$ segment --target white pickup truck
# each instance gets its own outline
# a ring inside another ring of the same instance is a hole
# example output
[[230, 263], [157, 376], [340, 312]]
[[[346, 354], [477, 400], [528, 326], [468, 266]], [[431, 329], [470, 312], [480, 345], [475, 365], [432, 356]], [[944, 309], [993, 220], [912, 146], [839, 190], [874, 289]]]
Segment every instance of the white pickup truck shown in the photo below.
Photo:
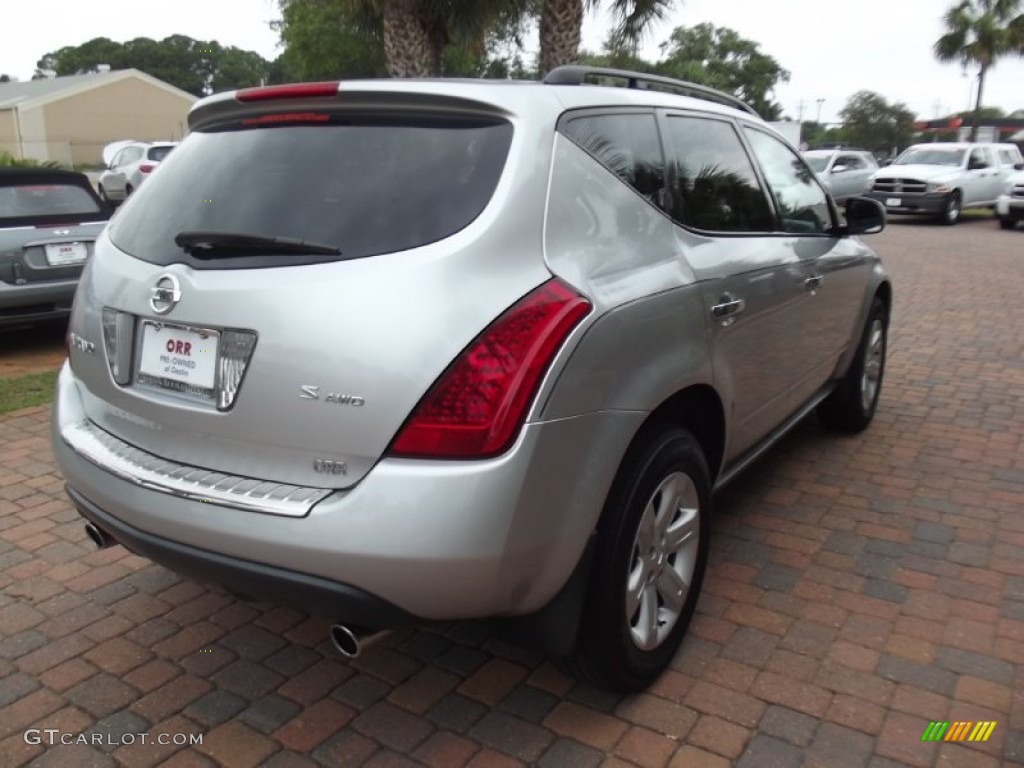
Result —
[[1008, 179], [1024, 161], [1020, 151], [1015, 144], [975, 143], [936, 143], [912, 145], [902, 153], [893, 164], [877, 171], [871, 178], [866, 195], [882, 203], [889, 214], [932, 215], [948, 226], [957, 223], [963, 209], [995, 207]]

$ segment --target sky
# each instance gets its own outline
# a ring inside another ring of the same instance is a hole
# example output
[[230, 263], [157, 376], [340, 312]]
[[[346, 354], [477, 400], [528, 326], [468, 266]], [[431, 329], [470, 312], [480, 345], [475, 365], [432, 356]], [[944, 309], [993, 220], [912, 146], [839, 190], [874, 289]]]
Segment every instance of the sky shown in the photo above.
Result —
[[[941, 16], [953, 0], [863, 0], [839, 3], [834, 0], [682, 0], [666, 20], [648, 31], [641, 53], [649, 58], [658, 58], [658, 46], [676, 26], [705, 22], [732, 28], [761, 47], [791, 73], [791, 79], [776, 90], [776, 99], [790, 117], [809, 120], [834, 121], [849, 97], [860, 89], [877, 91], [890, 101], [904, 102], [921, 120], [965, 109], [970, 106], [976, 71], [965, 76], [959, 64], [941, 64], [933, 58], [932, 45], [941, 33]], [[141, 3], [137, 0], [2, 0], [4, 23], [0, 38], [0, 73], [29, 80], [41, 55], [100, 35], [119, 41], [141, 36], [160, 38], [176, 33], [251, 50], [273, 59], [280, 51], [269, 22], [278, 17], [276, 0], [176, 0], [171, 3]], [[1003, 59], [986, 79], [984, 104], [1007, 110], [1024, 109], [1024, 58]], [[599, 51], [610, 23], [602, 12], [588, 13], [584, 27], [584, 47]], [[536, 50], [536, 32], [529, 44]]]

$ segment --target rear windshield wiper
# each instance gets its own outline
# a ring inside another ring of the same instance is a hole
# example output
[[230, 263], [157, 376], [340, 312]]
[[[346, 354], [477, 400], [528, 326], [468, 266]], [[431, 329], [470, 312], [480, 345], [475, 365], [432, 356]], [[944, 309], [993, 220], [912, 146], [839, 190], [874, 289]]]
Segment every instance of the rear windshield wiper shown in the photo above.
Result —
[[175, 237], [175, 243], [184, 250], [198, 257], [208, 256], [219, 251], [257, 252], [261, 253], [274, 252], [337, 255], [341, 255], [342, 251], [335, 246], [293, 238], [264, 236], [240, 233], [203, 231], [181, 231]]

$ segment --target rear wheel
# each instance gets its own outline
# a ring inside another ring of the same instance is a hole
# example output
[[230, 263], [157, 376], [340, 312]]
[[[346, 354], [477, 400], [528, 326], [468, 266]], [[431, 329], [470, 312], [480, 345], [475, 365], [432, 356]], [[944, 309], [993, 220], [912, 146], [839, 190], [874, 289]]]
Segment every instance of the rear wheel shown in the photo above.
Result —
[[1000, 218], [999, 223], [1001, 228], [1005, 230], [1010, 230], [1014, 229], [1016, 224], [1016, 220], [1011, 218]]
[[869, 425], [876, 411], [884, 373], [887, 345], [887, 332], [888, 318], [886, 306], [880, 298], [876, 297], [873, 302], [856, 355], [846, 375], [835, 390], [818, 407], [818, 416], [826, 427], [853, 433], [860, 432]]
[[126, 198], [132, 194], [134, 190], [133, 186], [130, 184], [126, 184], [125, 191], [125, 198]]
[[959, 220], [961, 212], [961, 197], [959, 191], [953, 191], [947, 195], [939, 220], [942, 224], [951, 226], [956, 224]]
[[600, 522], [595, 562], [577, 648], [564, 664], [571, 673], [592, 683], [622, 691], [643, 689], [655, 680], [671, 662], [695, 610], [706, 564], [709, 533], [710, 477], [703, 453], [691, 432], [661, 424], [642, 433], [624, 461], [615, 480]]

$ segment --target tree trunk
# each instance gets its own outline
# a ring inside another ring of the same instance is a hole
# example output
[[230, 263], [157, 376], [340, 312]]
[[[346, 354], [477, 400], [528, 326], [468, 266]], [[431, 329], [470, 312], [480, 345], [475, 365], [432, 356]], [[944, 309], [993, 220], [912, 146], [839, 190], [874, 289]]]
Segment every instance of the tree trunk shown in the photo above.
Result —
[[393, 77], [428, 77], [431, 73], [431, 64], [435, 57], [430, 34], [417, 10], [417, 0], [386, 0], [383, 7], [383, 32], [385, 53], [389, 74]]
[[575, 62], [578, 56], [583, 18], [583, 0], [545, 0], [541, 13], [540, 28], [540, 53], [539, 68], [541, 78], [556, 67]]
[[980, 68], [978, 76], [978, 86], [976, 100], [972, 120], [970, 136], [970, 140], [972, 143], [976, 141], [980, 120], [984, 83], [987, 67], [983, 64]]

